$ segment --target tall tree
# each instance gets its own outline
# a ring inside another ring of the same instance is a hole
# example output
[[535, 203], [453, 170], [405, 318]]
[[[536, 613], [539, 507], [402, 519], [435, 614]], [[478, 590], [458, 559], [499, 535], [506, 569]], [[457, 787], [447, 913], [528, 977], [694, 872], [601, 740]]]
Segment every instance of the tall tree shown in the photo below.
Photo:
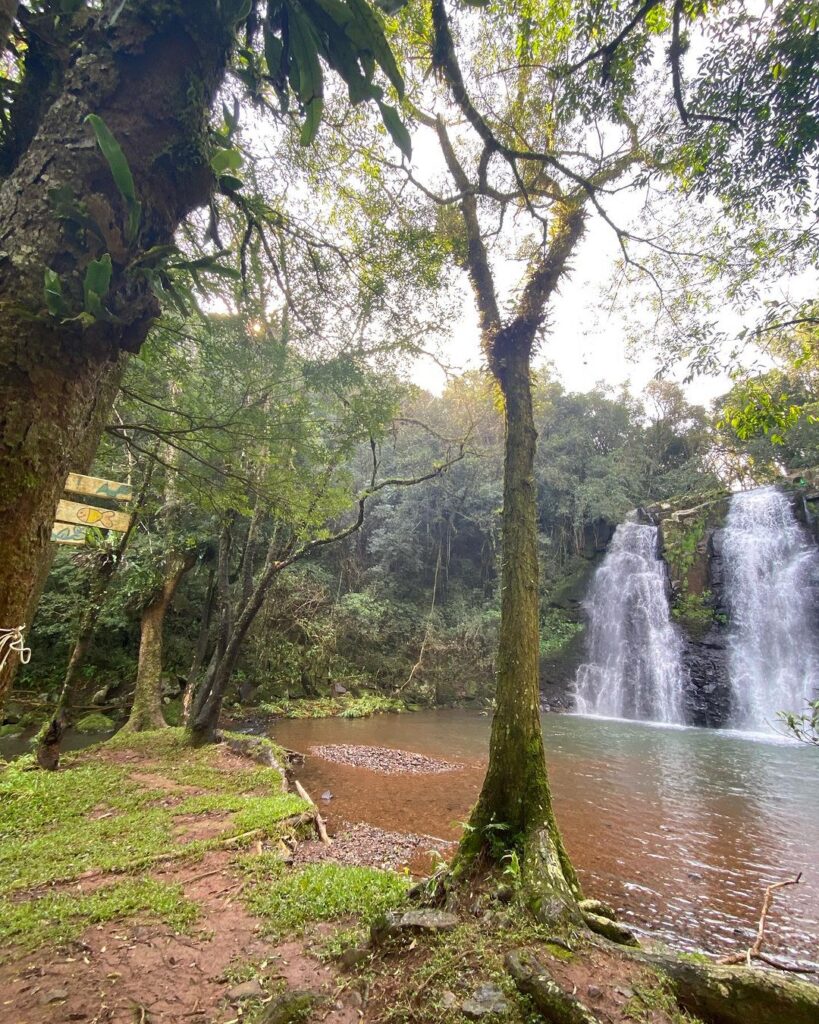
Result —
[[[546, 16], [536, 21], [517, 8], [493, 16], [491, 25], [476, 30], [483, 76], [495, 80], [494, 99], [480, 112], [471, 97], [472, 88], [458, 56], [452, 23], [444, 0], [432, 0], [432, 66], [448, 87], [459, 117], [465, 118], [472, 137], [459, 137], [441, 114], [432, 119], [417, 109], [416, 116], [434, 130], [454, 193], [435, 196], [444, 210], [454, 207], [461, 213], [457, 222], [445, 218], [472, 288], [478, 313], [482, 351], [501, 396], [505, 426], [500, 627], [497, 661], [497, 690], [487, 775], [456, 860], [456, 873], [472, 870], [480, 860], [496, 860], [514, 850], [521, 859], [530, 904], [540, 919], [578, 921], [579, 882], [563, 844], [553, 810], [541, 732], [538, 663], [540, 626], [535, 468], [536, 437], [531, 393], [531, 359], [546, 322], [547, 310], [583, 234], [589, 204], [602, 211], [597, 194], [624, 176], [643, 156], [642, 131], [627, 113], [619, 93], [620, 109], [605, 109], [622, 130], [595, 151], [584, 148], [585, 120], [573, 110], [572, 96], [534, 69], [562, 54], [568, 24]], [[501, 235], [507, 208], [516, 210], [516, 230], [511, 236], [525, 260], [526, 274], [503, 304], [490, 240]]]
[[[373, 76], [378, 65], [399, 95], [403, 84], [378, 19], [365, 0], [345, 0], [333, 5], [285, 0], [261, 6], [253, 0], [145, 0], [97, 3], [30, 0], [2, 12], [12, 19], [0, 119], [0, 306], [3, 312], [0, 349], [0, 552], [4, 568], [0, 589], [0, 624], [25, 623], [48, 545], [51, 519], [67, 474], [92, 431], [100, 430], [112, 398], [110, 383], [122, 369], [122, 355], [138, 351], [180, 266], [173, 248], [175, 231], [193, 210], [206, 206], [217, 191], [234, 195], [242, 186], [230, 134], [236, 118], [226, 107], [227, 131], [211, 128], [211, 112], [241, 31], [244, 44], [234, 66], [237, 81], [263, 109], [272, 109], [271, 96], [286, 110], [292, 89], [305, 121], [301, 141], [311, 142], [322, 116], [324, 62], [347, 83], [352, 101], [375, 100], [402, 146], [406, 133]], [[11, 678], [8, 670], [0, 681], [1, 700]]]

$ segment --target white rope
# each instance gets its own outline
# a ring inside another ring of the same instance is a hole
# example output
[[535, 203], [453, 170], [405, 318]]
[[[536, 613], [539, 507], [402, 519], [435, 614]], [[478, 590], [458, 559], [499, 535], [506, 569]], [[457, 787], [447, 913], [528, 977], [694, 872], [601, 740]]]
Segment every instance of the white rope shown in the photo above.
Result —
[[22, 664], [28, 664], [31, 656], [31, 649], [25, 646], [23, 633], [25, 625], [14, 628], [0, 628], [0, 675], [3, 670], [9, 657], [13, 652], [18, 653]]

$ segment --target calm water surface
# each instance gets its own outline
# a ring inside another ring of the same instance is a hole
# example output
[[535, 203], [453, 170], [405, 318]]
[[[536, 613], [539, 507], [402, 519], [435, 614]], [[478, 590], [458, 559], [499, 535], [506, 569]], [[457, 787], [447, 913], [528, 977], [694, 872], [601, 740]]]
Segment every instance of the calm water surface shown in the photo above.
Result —
[[[776, 895], [766, 934], [766, 949], [815, 962], [819, 960], [819, 762], [818, 751], [786, 742], [769, 742], [717, 730], [660, 728], [639, 723], [545, 714], [543, 728], [556, 808], [564, 836], [587, 893], [611, 902], [625, 920], [678, 946], [736, 952], [747, 948], [754, 935], [765, 886], [804, 872], [803, 883]], [[457, 838], [480, 788], [486, 764], [490, 719], [476, 712], [439, 710], [356, 720], [333, 719], [274, 722], [270, 732], [282, 745], [306, 753], [312, 745], [339, 743], [375, 745], [415, 751], [464, 765], [460, 770], [441, 775], [387, 776], [310, 757], [296, 773], [314, 796], [331, 789], [330, 823], [365, 821], [389, 830], [417, 832], [447, 839]]]

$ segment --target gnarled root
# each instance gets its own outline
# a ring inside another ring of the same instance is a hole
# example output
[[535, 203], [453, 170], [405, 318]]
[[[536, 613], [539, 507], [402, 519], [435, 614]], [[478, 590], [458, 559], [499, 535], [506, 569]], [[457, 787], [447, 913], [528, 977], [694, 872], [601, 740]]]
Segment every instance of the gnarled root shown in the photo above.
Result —
[[573, 996], [567, 993], [556, 983], [543, 965], [532, 954], [525, 951], [512, 951], [505, 956], [505, 964], [519, 990], [530, 997], [546, 1019], [554, 1024], [599, 1024], [599, 1019], [582, 1003]]
[[711, 1024], [799, 1024], [815, 1024], [819, 1019], [819, 985], [771, 971], [740, 966], [730, 966], [684, 959], [672, 954], [648, 952], [616, 947], [621, 955], [653, 967], [667, 976], [680, 1005]]
[[573, 872], [568, 878], [561, 855], [561, 849], [554, 840], [548, 828], [544, 827], [532, 833], [525, 844], [523, 860], [523, 886], [529, 908], [538, 922], [554, 928], [580, 928], [584, 923], [579, 904], [581, 894]]

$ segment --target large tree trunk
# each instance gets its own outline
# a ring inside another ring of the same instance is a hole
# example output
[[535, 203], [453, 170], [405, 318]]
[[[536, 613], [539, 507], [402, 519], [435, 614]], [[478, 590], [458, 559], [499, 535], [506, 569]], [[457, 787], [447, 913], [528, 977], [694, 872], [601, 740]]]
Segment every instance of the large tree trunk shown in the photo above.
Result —
[[[531, 391], [531, 353], [548, 304], [585, 225], [582, 208], [568, 205], [554, 217], [549, 246], [532, 267], [511, 322], [501, 327], [488, 261], [479, 232], [474, 200], [463, 201], [464, 220], [472, 247], [470, 274], [483, 324], [483, 344], [490, 369], [504, 397], [505, 443], [502, 530], [501, 615], [497, 661], [496, 712], [493, 720], [487, 775], [455, 861], [455, 875], [470, 872], [479, 858], [500, 858], [513, 852], [520, 858], [529, 905], [539, 919], [550, 924], [582, 924], [579, 882], [560, 836], [551, 800], [540, 721], [539, 666], [539, 607], [536, 492], [534, 470], [537, 435], [534, 425]], [[450, 154], [449, 166], [459, 170]]]
[[[122, 351], [137, 351], [159, 309], [148, 280], [134, 262], [150, 248], [171, 243], [176, 229], [188, 212], [206, 202], [214, 182], [208, 159], [206, 123], [210, 105], [221, 82], [234, 35], [218, 0], [143, 0], [122, 6], [114, 28], [107, 24], [108, 12], [84, 12], [82, 57], [78, 47], [56, 77], [56, 90], [0, 189], [0, 538], [0, 627], [24, 623], [40, 567], [48, 553], [51, 521], [71, 463], [98, 415], [100, 402], [111, 403], [105, 388], [117, 371]], [[85, 118], [92, 112], [100, 116], [125, 150], [142, 207], [139, 234], [130, 242], [126, 236], [127, 209]], [[88, 324], [70, 317], [83, 310], [83, 281], [88, 264], [108, 252], [114, 272], [105, 304], [116, 320], [97, 319]], [[55, 212], [51, 192], [66, 187], [100, 228], [101, 240], [94, 231], [70, 231]], [[67, 316], [50, 316], [45, 309], [43, 285], [45, 267], [61, 275]], [[0, 703], [8, 688], [8, 677], [0, 680]]]
[[162, 710], [161, 679], [163, 663], [163, 634], [165, 618], [182, 578], [195, 565], [196, 553], [192, 551], [171, 556], [167, 574], [160, 588], [142, 611], [140, 641], [136, 685], [130, 716], [121, 732], [135, 732], [164, 728], [166, 724]]
[[530, 352], [532, 338], [507, 336], [502, 371], [498, 378], [505, 402], [505, 456], [502, 529], [501, 618], [497, 659], [496, 709], [492, 725], [488, 771], [459, 854], [460, 865], [467, 866], [477, 853], [491, 851], [493, 832], [503, 850], [518, 848], [532, 893], [531, 903], [537, 915], [551, 920], [564, 917], [579, 921], [576, 904], [581, 888], [560, 836], [553, 810], [541, 730], [539, 688], [539, 595], [534, 462], [537, 434], [534, 426], [530, 380]]

